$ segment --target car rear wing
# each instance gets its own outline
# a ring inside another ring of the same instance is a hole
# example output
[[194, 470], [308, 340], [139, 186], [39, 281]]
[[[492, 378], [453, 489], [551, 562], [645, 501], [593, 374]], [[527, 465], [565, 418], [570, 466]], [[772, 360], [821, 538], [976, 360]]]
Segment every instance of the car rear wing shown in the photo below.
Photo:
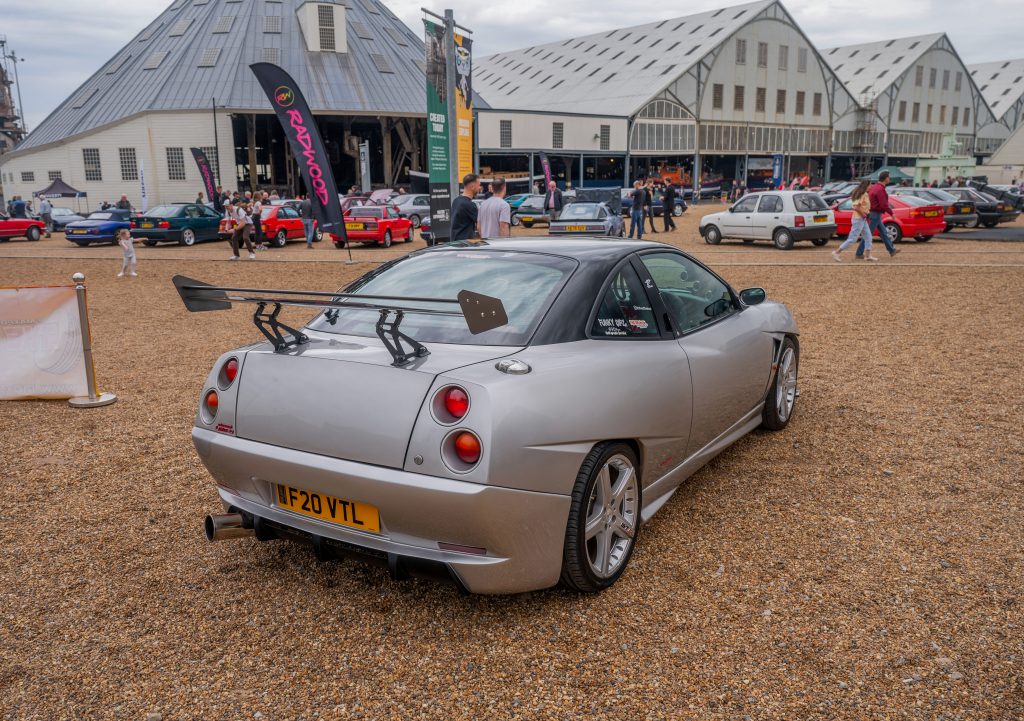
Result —
[[[399, 329], [405, 314], [415, 314], [463, 317], [470, 332], [476, 335], [508, 324], [508, 317], [500, 299], [462, 289], [455, 299], [448, 299], [354, 294], [350, 293], [223, 287], [215, 286], [177, 274], [172, 280], [188, 312], [202, 312], [231, 309], [233, 303], [252, 303], [258, 306], [253, 316], [254, 324], [278, 352], [308, 342], [308, 337], [300, 331], [285, 324], [278, 317], [284, 306], [324, 309], [329, 320], [337, 318], [341, 309], [377, 310], [380, 314], [375, 328], [377, 334], [393, 358], [393, 365], [399, 367], [430, 353], [428, 349]], [[454, 308], [448, 309], [414, 307], [419, 303], [436, 304]]]

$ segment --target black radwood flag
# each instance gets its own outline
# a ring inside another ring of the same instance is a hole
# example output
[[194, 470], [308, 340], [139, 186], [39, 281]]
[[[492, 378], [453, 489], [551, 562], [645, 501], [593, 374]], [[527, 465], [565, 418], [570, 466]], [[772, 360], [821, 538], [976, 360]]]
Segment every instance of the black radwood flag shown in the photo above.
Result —
[[304, 180], [314, 213], [320, 229], [342, 239], [347, 240], [341, 207], [329, 160], [316, 124], [303, 95], [292, 78], [281, 67], [268, 63], [256, 63], [249, 66], [269, 99], [288, 139]]
[[194, 158], [203, 181], [206, 193], [206, 197], [209, 202], [213, 202], [216, 192], [214, 179], [208, 158], [205, 153], [201, 148], [191, 147], [190, 150]]

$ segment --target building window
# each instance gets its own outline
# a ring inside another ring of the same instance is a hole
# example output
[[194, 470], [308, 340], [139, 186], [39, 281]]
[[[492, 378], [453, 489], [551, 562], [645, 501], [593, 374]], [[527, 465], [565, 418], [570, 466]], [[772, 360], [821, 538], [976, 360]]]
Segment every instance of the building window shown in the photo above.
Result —
[[755, 112], [765, 112], [766, 108], [766, 88], [761, 87], [757, 87], [755, 97]]
[[945, 126], [946, 118], [946, 105], [940, 105], [939, 112], [939, 123]]
[[920, 119], [920, 103], [916, 102], [912, 106], [912, 110], [911, 123], [918, 123]]
[[62, 178], [62, 173], [58, 170], [52, 170], [48, 172], [48, 178], [51, 182]]
[[796, 91], [795, 108], [795, 113], [798, 115], [804, 115], [805, 107], [805, 91]]
[[923, 65], [917, 65], [915, 69], [915, 87], [923, 87], [924, 69]]
[[186, 180], [183, 148], [179, 147], [167, 147], [166, 151], [168, 174], [169, 180]]
[[564, 122], [553, 122], [552, 127], [552, 148], [556, 149], [560, 149], [564, 147]]
[[786, 113], [786, 89], [777, 89], [776, 108], [776, 113]]
[[336, 47], [335, 36], [334, 7], [330, 5], [318, 5], [318, 11], [319, 31], [320, 47], [321, 51], [335, 51]]
[[745, 87], [740, 85], [734, 86], [734, 110], [739, 111], [744, 110], [745, 90]]
[[942, 90], [949, 90], [950, 78], [950, 72], [948, 69], [943, 71], [942, 84]]
[[898, 122], [905, 122], [906, 118], [906, 113], [907, 105], [906, 101], [899, 101], [898, 118]]
[[138, 173], [136, 153], [135, 148], [119, 148], [119, 158], [121, 177], [123, 181], [138, 180]]
[[600, 150], [610, 150], [610, 125], [600, 125]]
[[712, 108], [718, 110], [723, 109], [723, 102], [724, 88], [723, 84], [713, 84], [712, 104]]
[[937, 68], [929, 68], [929, 88], [933, 90], [936, 86], [937, 76]]
[[736, 65], [745, 65], [746, 61], [746, 40], [739, 37], [736, 41]]
[[963, 124], [966, 128], [970, 126], [970, 108], [965, 106], [963, 117]]
[[82, 148], [85, 177], [86, 181], [102, 181], [102, 173], [99, 148]]
[[26, 183], [34, 182], [35, 180], [34, 171], [21, 171], [21, 182]]
[[822, 116], [823, 94], [821, 93], [814, 93], [813, 98], [813, 102], [812, 111], [814, 116]]
[[512, 148], [512, 120], [499, 120], [499, 144], [501, 148]]
[[789, 49], [788, 45], [779, 45], [779, 53], [778, 66], [779, 70], [788, 70], [788, 57]]
[[963, 76], [962, 72], [957, 72], [955, 78], [955, 91], [959, 92], [962, 88], [962, 84]]
[[933, 120], [933, 104], [927, 104], [926, 111], [926, 123], [931, 124]]
[[212, 146], [202, 146], [201, 149], [205, 154], [208, 160], [210, 168], [214, 178], [219, 178], [219, 159], [216, 147]]
[[808, 61], [808, 52], [809, 52], [807, 48], [798, 48], [798, 72], [803, 73], [807, 73]]
[[768, 44], [764, 42], [759, 42], [758, 46], [757, 63], [758, 67], [766, 68], [768, 64]]
[[952, 115], [951, 122], [953, 126], [958, 125], [959, 117], [959, 107], [955, 105], [952, 109]]

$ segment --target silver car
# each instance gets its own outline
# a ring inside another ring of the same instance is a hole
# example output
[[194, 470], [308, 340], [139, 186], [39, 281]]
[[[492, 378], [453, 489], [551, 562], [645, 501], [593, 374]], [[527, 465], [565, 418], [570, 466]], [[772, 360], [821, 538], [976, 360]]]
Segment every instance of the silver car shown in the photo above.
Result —
[[[174, 281], [189, 311], [218, 310], [239, 302], [256, 303], [255, 323], [268, 340], [223, 353], [205, 381], [192, 434], [197, 452], [216, 482], [224, 513], [206, 517], [207, 538], [297, 539], [311, 544], [318, 559], [352, 555], [386, 565], [395, 579], [413, 575], [448, 579], [474, 593], [512, 593], [563, 585], [581, 592], [597, 592], [613, 584], [627, 567], [642, 525], [670, 499], [679, 485], [727, 447], [759, 426], [779, 431], [788, 424], [797, 398], [798, 331], [791, 313], [757, 287], [737, 292], [706, 266], [676, 248], [658, 243], [586, 238], [520, 238], [425, 248], [373, 270], [341, 292], [325, 293], [213, 287], [179, 276]], [[323, 309], [302, 329], [287, 327], [276, 316], [284, 304]]]
[[407, 218], [411, 221], [414, 228], [419, 228], [422, 220], [430, 217], [429, 195], [423, 194], [410, 194], [394, 195], [387, 204], [395, 206], [398, 210], [400, 216]]

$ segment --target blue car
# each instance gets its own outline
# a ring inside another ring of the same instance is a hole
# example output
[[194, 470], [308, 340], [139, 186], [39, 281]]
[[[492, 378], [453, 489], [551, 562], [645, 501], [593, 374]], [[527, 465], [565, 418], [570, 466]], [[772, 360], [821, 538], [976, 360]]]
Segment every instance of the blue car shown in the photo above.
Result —
[[84, 247], [94, 243], [107, 243], [116, 244], [117, 231], [122, 228], [130, 229], [130, 211], [111, 208], [111, 209], [93, 212], [84, 220], [69, 223], [65, 228], [65, 233], [67, 240], [79, 246]]

